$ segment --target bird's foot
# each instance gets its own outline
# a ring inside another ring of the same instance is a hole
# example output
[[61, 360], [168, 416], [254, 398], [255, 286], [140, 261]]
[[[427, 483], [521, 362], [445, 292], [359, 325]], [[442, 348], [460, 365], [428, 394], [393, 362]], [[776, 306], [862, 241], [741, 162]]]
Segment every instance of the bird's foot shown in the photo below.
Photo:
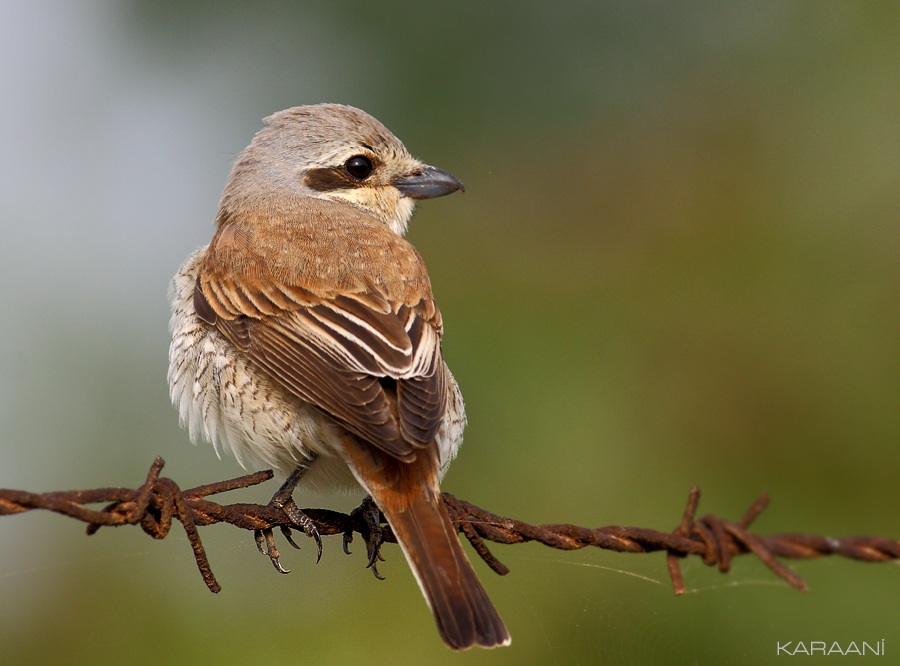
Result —
[[[279, 491], [267, 505], [282, 510], [290, 519], [295, 527], [302, 529], [306, 536], [315, 540], [317, 548], [317, 563], [321, 560], [323, 549], [322, 541], [318, 530], [313, 520], [299, 509], [290, 494]], [[257, 547], [261, 553], [269, 557], [278, 573], [290, 573], [290, 570], [284, 568], [280, 562], [280, 555], [276, 546], [272, 527], [253, 531]], [[301, 548], [293, 539], [291, 529], [286, 526], [280, 526], [281, 532], [288, 542], [296, 549]]]
[[[351, 512], [351, 517], [361, 516], [366, 526], [363, 536], [365, 540], [368, 560], [367, 567], [371, 569], [375, 577], [380, 580], [384, 580], [377, 568], [377, 561], [385, 561], [379, 552], [383, 541], [383, 532], [381, 526], [381, 511], [369, 495], [367, 496], [358, 507]], [[350, 554], [349, 545], [352, 541], [353, 535], [352, 530], [343, 534], [343, 549], [346, 554]]]

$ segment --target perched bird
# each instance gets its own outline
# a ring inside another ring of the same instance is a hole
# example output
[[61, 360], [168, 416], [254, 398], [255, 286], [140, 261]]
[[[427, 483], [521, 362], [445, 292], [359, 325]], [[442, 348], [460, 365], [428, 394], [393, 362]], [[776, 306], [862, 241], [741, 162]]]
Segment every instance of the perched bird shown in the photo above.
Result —
[[[211, 243], [193, 253], [175, 276], [169, 289], [173, 315], [168, 377], [172, 399], [195, 442], [201, 434], [219, 449], [229, 449], [241, 462], [271, 468], [287, 479], [272, 501], [318, 541], [314, 526], [291, 499], [296, 485], [319, 489], [362, 488], [382, 513], [395, 534], [435, 618], [441, 638], [453, 649], [507, 645], [511, 638], [464, 553], [440, 495], [439, 483], [461, 444], [465, 417], [462, 395], [441, 354], [442, 323], [422, 257], [403, 237], [416, 200], [439, 197], [464, 188], [454, 175], [416, 160], [384, 125], [357, 108], [334, 104], [293, 107], [272, 115], [235, 162], [223, 194]], [[370, 563], [377, 557], [378, 543], [370, 544]]]

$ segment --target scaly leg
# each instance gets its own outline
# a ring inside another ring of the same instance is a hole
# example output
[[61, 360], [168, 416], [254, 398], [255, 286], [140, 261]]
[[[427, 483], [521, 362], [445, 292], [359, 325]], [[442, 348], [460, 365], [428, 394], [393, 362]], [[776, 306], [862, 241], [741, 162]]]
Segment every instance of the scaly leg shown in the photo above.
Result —
[[[307, 536], [315, 540], [317, 547], [317, 563], [321, 560], [323, 549], [321, 538], [314, 522], [298, 508], [293, 498], [293, 492], [300, 481], [317, 457], [313, 452], [301, 463], [293, 471], [279, 489], [273, 496], [268, 505], [283, 510], [297, 527], [301, 528]], [[281, 573], [290, 573], [280, 563], [278, 550], [275, 544], [273, 532], [270, 527], [254, 531], [254, 536], [257, 546], [261, 553], [269, 557], [277, 571]], [[292, 540], [290, 528], [282, 526], [281, 530], [284, 536], [293, 547], [299, 549], [298, 545]]]

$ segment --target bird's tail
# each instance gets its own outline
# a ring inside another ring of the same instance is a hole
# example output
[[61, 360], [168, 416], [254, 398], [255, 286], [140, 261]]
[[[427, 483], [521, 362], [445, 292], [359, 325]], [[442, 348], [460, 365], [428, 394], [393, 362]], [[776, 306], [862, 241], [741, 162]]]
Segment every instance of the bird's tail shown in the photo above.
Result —
[[436, 465], [431, 462], [427, 452], [421, 451], [414, 462], [408, 463], [382, 458], [376, 462], [370, 455], [363, 455], [365, 462], [354, 455], [354, 471], [384, 515], [393, 530], [435, 619], [441, 638], [450, 648], [460, 650], [476, 645], [487, 648], [509, 645], [511, 638], [464, 552], [439, 493]]

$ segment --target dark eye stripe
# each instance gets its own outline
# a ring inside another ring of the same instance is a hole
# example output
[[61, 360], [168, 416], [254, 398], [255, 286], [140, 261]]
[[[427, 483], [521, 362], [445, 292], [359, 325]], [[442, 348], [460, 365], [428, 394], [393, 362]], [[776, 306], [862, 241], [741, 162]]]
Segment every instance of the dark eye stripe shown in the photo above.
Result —
[[309, 169], [304, 178], [304, 184], [311, 189], [318, 191], [328, 191], [360, 187], [376, 168], [369, 157], [358, 155], [347, 160], [343, 165], [334, 167]]
[[304, 178], [305, 185], [311, 189], [318, 191], [332, 191], [330, 190], [353, 188], [359, 186], [360, 182], [352, 177], [341, 167], [333, 167], [331, 168], [322, 168], [312, 169], [308, 171]]

